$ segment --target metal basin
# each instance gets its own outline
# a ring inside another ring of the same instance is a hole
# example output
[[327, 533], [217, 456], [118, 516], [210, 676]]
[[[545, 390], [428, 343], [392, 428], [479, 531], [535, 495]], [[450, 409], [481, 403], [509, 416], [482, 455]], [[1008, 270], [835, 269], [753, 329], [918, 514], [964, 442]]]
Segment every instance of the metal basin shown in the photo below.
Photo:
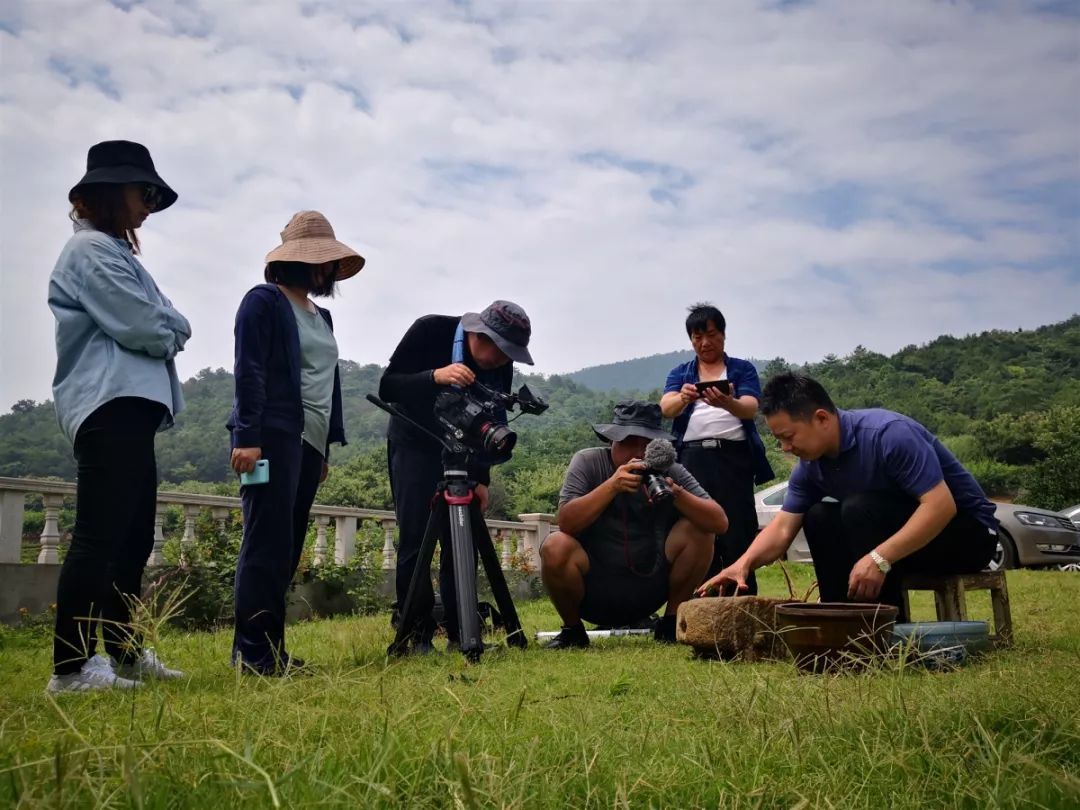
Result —
[[873, 657], [887, 652], [898, 609], [893, 606], [869, 603], [805, 603], [797, 602], [780, 605], [776, 607], [777, 626], [781, 641], [788, 646], [800, 670], [819, 673], [863, 666]]

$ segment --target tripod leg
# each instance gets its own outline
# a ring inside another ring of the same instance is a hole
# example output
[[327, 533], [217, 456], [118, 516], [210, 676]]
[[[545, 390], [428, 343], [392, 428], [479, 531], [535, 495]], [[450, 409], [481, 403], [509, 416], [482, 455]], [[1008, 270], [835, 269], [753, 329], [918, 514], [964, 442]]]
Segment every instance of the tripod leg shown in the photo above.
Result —
[[438, 504], [431, 511], [417, 558], [394, 640], [388, 649], [388, 655], [396, 656], [403, 655], [408, 651], [408, 643], [419, 628], [420, 621], [430, 613], [433, 602], [433, 596], [421, 600], [421, 589], [430, 594], [431, 589], [430, 582], [424, 583], [424, 578], [431, 579], [431, 565], [437, 540], [446, 530], [446, 513], [440, 497]]
[[461, 650], [466, 657], [473, 660], [478, 659], [483, 649], [477, 605], [475, 555], [469, 504], [449, 504], [449, 517], [455, 587]]
[[523, 649], [527, 646], [527, 639], [522, 629], [511, 595], [501, 568], [499, 557], [492, 543], [489, 531], [478, 503], [474, 503], [471, 515], [476, 547], [485, 570], [493, 595], [506, 627], [508, 644]]

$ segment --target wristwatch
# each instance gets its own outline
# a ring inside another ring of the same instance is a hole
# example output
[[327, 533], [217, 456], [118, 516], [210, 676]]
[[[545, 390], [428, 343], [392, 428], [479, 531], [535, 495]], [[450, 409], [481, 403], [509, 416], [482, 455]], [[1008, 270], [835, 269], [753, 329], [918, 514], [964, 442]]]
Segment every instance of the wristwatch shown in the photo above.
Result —
[[870, 550], [869, 555], [880, 571], [884, 574], [888, 574], [891, 569], [891, 563], [875, 550]]

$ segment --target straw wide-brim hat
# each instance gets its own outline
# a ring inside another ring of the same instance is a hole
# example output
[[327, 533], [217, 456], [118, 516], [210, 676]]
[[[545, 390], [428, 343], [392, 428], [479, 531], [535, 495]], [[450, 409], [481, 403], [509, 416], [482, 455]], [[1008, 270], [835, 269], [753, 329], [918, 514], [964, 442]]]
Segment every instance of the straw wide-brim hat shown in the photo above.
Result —
[[334, 231], [328, 220], [318, 211], [301, 211], [293, 216], [281, 234], [282, 244], [266, 255], [266, 262], [287, 261], [317, 264], [334, 261], [341, 262], [335, 279], [339, 281], [355, 276], [364, 267], [365, 259], [352, 249], [336, 240]]

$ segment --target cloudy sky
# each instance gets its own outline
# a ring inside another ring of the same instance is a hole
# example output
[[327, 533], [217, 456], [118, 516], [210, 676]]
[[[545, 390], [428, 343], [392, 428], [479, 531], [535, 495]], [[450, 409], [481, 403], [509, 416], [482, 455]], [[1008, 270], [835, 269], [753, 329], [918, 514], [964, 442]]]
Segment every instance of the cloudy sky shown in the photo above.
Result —
[[551, 373], [684, 347], [685, 305], [708, 298], [725, 310], [732, 354], [806, 360], [865, 346], [887, 352], [946, 333], [1037, 326], [1080, 312], [1080, 3], [839, 1], [831, 2], [407, 2], [183, 0], [9, 0], [0, 6], [0, 409], [21, 397], [47, 398], [55, 359], [46, 280], [70, 229], [65, 195], [82, 173], [89, 144], [120, 137], [145, 143], [180, 200], [143, 226], [144, 263], [195, 329], [179, 364], [182, 376], [231, 363], [233, 313], [244, 291], [261, 279], [263, 258], [295, 210], [318, 208], [369, 263], [332, 304], [342, 358], [382, 364], [417, 315], [477, 310], [496, 297], [519, 301], [533, 318], [536, 369]]

